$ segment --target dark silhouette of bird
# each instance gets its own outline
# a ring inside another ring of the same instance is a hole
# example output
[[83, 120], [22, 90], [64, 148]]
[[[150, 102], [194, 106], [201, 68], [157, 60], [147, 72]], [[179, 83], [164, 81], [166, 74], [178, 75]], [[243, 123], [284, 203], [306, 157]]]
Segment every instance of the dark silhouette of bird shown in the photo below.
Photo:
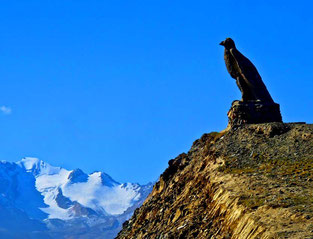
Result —
[[228, 71], [232, 78], [236, 79], [236, 82], [239, 88], [242, 93], [242, 102], [255, 101], [260, 101], [264, 102], [273, 103], [273, 100], [261, 78], [256, 68], [251, 61], [238, 51], [233, 40], [231, 38], [227, 38], [219, 44], [225, 47], [224, 54], [224, 58], [226, 65]]

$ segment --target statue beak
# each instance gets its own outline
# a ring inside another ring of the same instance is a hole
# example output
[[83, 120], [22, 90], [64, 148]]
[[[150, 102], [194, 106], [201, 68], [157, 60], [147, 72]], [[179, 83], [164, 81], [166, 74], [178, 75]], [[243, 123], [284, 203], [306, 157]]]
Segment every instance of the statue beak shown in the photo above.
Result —
[[218, 44], [224, 46], [224, 41], [223, 41]]

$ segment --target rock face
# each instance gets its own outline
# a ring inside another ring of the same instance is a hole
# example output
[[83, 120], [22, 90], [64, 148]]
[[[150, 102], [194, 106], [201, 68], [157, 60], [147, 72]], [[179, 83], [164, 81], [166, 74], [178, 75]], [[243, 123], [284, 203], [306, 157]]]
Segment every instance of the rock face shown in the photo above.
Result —
[[296, 239], [313, 238], [313, 125], [301, 124], [265, 123], [263, 124], [245, 124], [220, 133], [204, 134], [200, 139], [195, 141], [188, 153], [184, 153], [169, 162], [169, 166], [160, 177], [159, 181], [155, 184], [152, 192], [141, 207], [135, 210], [133, 217], [128, 221], [124, 223], [122, 231], [118, 234], [117, 238], [173, 239], [194, 238], [200, 239], [215, 238], [251, 239], [256, 238], [289, 238]]
[[282, 122], [282, 118], [281, 116], [279, 104], [272, 102], [252, 101], [244, 102], [236, 100], [232, 104], [231, 108], [228, 112], [228, 128], [244, 124], [266, 123], [271, 122]]

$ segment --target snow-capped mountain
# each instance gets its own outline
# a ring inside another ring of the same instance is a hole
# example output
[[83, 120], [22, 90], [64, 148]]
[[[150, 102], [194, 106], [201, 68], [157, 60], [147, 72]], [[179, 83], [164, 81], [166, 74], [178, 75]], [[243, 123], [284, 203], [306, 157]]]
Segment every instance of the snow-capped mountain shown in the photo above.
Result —
[[152, 189], [152, 184], [142, 185], [131, 183], [126, 183], [122, 184], [115, 181], [108, 175], [102, 172], [95, 172], [88, 175], [79, 169], [69, 170], [59, 167], [52, 166], [36, 158], [25, 158], [15, 163], [11, 163], [4, 161], [0, 161], [0, 238], [113, 238], [121, 227], [122, 223], [131, 216], [135, 208], [139, 207]]

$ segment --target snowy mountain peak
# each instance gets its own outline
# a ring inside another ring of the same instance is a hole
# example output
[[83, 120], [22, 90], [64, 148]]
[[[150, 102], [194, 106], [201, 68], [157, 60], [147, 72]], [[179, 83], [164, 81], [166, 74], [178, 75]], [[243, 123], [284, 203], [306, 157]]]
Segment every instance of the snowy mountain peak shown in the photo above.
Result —
[[[0, 161], [0, 228], [4, 227], [1, 221], [4, 222], [9, 215], [15, 215], [12, 224], [17, 217], [22, 221], [18, 224], [23, 224], [27, 225], [33, 220], [40, 225], [48, 228], [43, 235], [53, 235], [53, 238], [64, 238], [64, 233], [68, 235], [68, 238], [79, 238], [74, 236], [81, 231], [95, 230], [98, 234], [100, 238], [104, 238], [102, 234], [106, 231], [107, 238], [113, 238], [121, 226], [123, 222], [131, 216], [135, 208], [141, 205], [144, 200], [152, 189], [151, 185], [142, 186], [138, 184], [128, 183], [121, 184], [114, 180], [107, 174], [99, 171], [88, 174], [84, 173], [81, 169], [69, 170], [59, 167], [55, 167], [36, 158], [27, 157], [15, 163], [9, 163], [4, 161]], [[2, 211], [2, 208], [7, 208], [8, 212]], [[33, 237], [36, 238], [52, 238], [50, 237]], [[0, 229], [0, 238], [9, 238], [7, 237], [2, 237]], [[28, 230], [35, 230], [35, 228], [29, 228]], [[86, 236], [85, 238], [96, 238]]]
[[87, 182], [88, 180], [88, 175], [84, 173], [81, 169], [77, 168], [79, 169], [72, 170], [68, 177], [68, 180], [72, 183], [80, 183]]
[[18, 165], [23, 168], [28, 172], [30, 172], [34, 174], [34, 176], [37, 176], [43, 174], [50, 175], [57, 174], [60, 172], [61, 168], [59, 167], [54, 167], [42, 161], [37, 158], [30, 157], [26, 157], [16, 163]]
[[114, 180], [107, 174], [103, 172], [102, 171], [100, 175], [101, 179], [102, 185], [109, 186], [107, 187], [112, 187], [118, 185], [120, 185], [120, 183], [119, 183]]
[[40, 168], [39, 167], [42, 161], [37, 158], [27, 157], [26, 157], [16, 163], [19, 164], [24, 167], [27, 171], [32, 171], [34, 169]]

